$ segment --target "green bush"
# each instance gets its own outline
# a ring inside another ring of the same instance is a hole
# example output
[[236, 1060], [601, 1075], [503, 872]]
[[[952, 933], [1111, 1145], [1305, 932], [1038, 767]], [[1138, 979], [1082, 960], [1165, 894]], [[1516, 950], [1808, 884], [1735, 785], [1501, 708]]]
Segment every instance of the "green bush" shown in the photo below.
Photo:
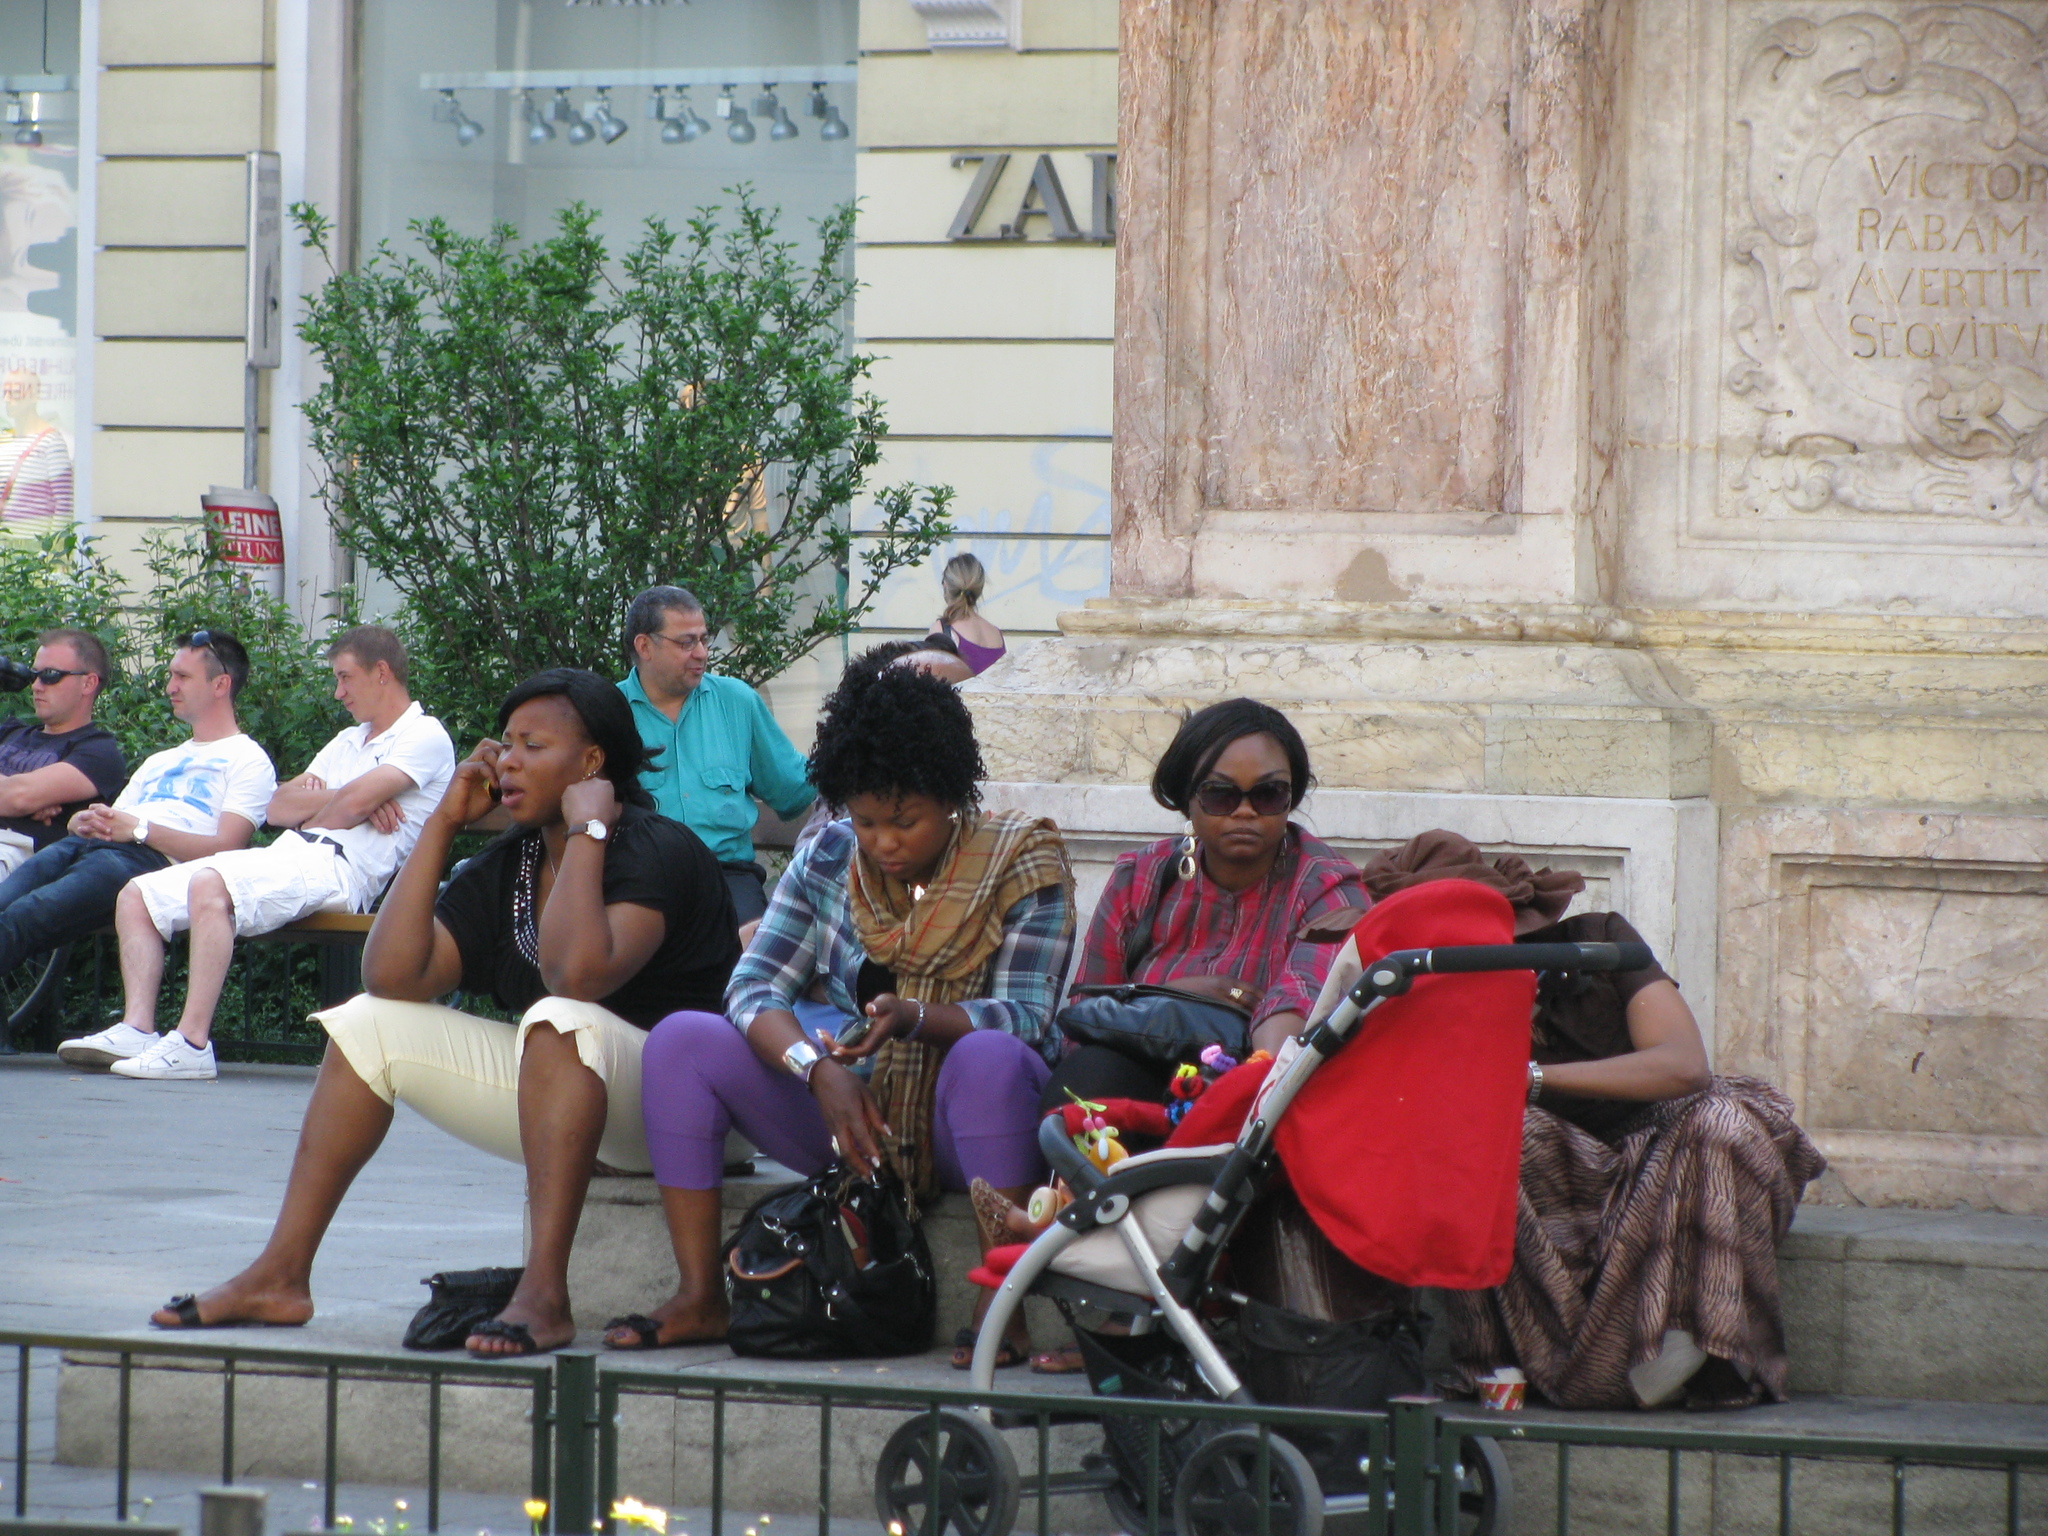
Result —
[[[435, 219], [413, 224], [421, 256], [381, 246], [355, 269], [334, 274], [311, 300], [300, 332], [320, 358], [326, 381], [305, 407], [338, 539], [404, 599], [397, 621], [412, 647], [421, 690], [460, 736], [486, 729], [510, 686], [543, 666], [574, 665], [619, 675], [621, 618], [632, 595], [657, 582], [685, 585], [703, 601], [723, 673], [758, 684], [854, 629], [892, 572], [921, 561], [949, 535], [948, 488], [903, 484], [875, 490], [856, 577], [849, 508], [868, 488], [885, 430], [881, 401], [862, 386], [872, 360], [845, 347], [853, 207], [819, 221], [816, 254], [800, 260], [744, 186], [724, 214], [704, 209], [679, 232], [652, 218], [637, 243], [613, 260], [583, 204], [559, 212], [555, 234], [526, 243], [506, 224], [479, 238]], [[328, 226], [314, 207], [293, 208], [310, 246], [327, 253]]]
[[[287, 603], [256, 591], [212, 550], [202, 529], [154, 534], [144, 550], [150, 585], [141, 593], [129, 591], [91, 540], [72, 529], [27, 542], [0, 542], [0, 653], [25, 661], [32, 658], [38, 631], [61, 626], [84, 628], [102, 637], [113, 657], [117, 675], [103, 694], [95, 716], [118, 738], [131, 766], [187, 734], [172, 715], [162, 689], [173, 636], [203, 627], [224, 628], [243, 642], [251, 656], [251, 676], [236, 709], [241, 724], [270, 754], [282, 778], [297, 774], [349, 718], [332, 697], [332, 675], [324, 659], [324, 633], [310, 636]], [[0, 712], [25, 715], [32, 709], [28, 693], [0, 695]]]

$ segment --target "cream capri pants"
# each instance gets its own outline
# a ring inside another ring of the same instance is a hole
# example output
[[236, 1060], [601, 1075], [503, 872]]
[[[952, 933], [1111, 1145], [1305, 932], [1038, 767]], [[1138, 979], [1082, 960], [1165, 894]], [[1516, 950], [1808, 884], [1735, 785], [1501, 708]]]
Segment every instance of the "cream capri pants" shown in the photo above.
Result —
[[514, 1162], [522, 1162], [517, 1097], [519, 1063], [529, 1031], [541, 1023], [573, 1036], [581, 1062], [604, 1082], [608, 1112], [597, 1155], [602, 1163], [625, 1172], [651, 1172], [641, 1110], [641, 1054], [647, 1034], [598, 1004], [548, 996], [531, 1005], [517, 1025], [483, 1019], [436, 1004], [381, 999], [364, 994], [314, 1016], [356, 1074], [386, 1103], [404, 1102], [437, 1127], [484, 1152]]

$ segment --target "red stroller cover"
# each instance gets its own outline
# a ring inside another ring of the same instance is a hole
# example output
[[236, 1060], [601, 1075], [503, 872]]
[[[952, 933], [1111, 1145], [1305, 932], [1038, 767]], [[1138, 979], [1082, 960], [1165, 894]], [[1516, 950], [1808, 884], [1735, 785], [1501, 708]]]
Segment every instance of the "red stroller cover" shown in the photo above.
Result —
[[[1302, 1204], [1328, 1239], [1354, 1262], [1401, 1285], [1483, 1289], [1503, 1282], [1512, 1261], [1535, 974], [1516, 971], [1418, 978], [1408, 993], [1380, 1005], [1349, 1044], [1309, 1081], [1278, 1126], [1275, 1149]], [[1373, 907], [1353, 931], [1357, 954], [1366, 963], [1393, 950], [1512, 942], [1513, 910], [1501, 894], [1471, 881], [1441, 880], [1405, 889]], [[1234, 1138], [1268, 1065], [1253, 1062], [1220, 1080], [1199, 1100], [1170, 1139], [1173, 1145], [1213, 1144]]]

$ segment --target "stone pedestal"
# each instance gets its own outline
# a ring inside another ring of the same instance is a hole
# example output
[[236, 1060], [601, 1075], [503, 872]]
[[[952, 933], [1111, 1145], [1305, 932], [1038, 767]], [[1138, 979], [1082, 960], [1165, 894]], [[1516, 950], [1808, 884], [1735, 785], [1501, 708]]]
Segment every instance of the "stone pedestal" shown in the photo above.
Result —
[[2029, 64], [2048, 43], [2048, 4], [1834, 8], [1774, 0], [1317, 6], [1298, 0], [1131, 0], [1124, 6], [1113, 597], [1061, 618], [1062, 637], [1023, 648], [969, 689], [1001, 794], [1076, 816], [1085, 856], [1169, 829], [1139, 794], [1077, 787], [1144, 784], [1182, 709], [1243, 692], [1284, 707], [1305, 732], [1323, 788], [1313, 808], [1361, 849], [1441, 824], [1626, 882], [1603, 893], [1658, 940], [1713, 1033], [1717, 1064], [1783, 1084], [1834, 1164], [1827, 1199], [2048, 1212], [2048, 1063], [2039, 939], [2048, 918], [2048, 504], [2048, 293], [2048, 100]]

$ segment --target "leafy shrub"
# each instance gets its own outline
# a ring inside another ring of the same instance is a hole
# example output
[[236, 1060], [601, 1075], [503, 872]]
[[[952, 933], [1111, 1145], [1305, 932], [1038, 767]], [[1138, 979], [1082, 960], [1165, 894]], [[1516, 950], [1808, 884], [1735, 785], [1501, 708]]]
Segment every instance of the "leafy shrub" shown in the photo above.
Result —
[[[163, 694], [164, 673], [174, 636], [202, 627], [224, 628], [243, 642], [251, 656], [251, 677], [236, 707], [240, 723], [270, 754], [282, 777], [297, 773], [349, 718], [332, 699], [332, 675], [324, 659], [324, 638], [308, 634], [288, 603], [254, 590], [212, 551], [201, 528], [154, 534], [144, 549], [150, 584], [146, 593], [130, 592], [91, 541], [72, 528], [31, 543], [0, 541], [0, 654], [28, 661], [40, 630], [63, 626], [84, 628], [102, 637], [113, 658], [117, 674], [97, 706], [96, 718], [116, 735], [130, 764], [185, 737]], [[27, 692], [0, 696], [0, 713], [28, 714], [32, 706]]]
[[[854, 224], [851, 204], [819, 222], [816, 256], [802, 261], [742, 186], [726, 221], [704, 209], [679, 233], [650, 218], [639, 241], [613, 263], [585, 205], [560, 211], [554, 235], [523, 244], [509, 224], [474, 238], [437, 219], [412, 224], [424, 256], [401, 255], [385, 244], [354, 270], [333, 275], [311, 301], [300, 332], [321, 358], [327, 381], [305, 406], [339, 540], [404, 597], [398, 624], [414, 648], [421, 689], [460, 735], [481, 730], [510, 686], [540, 667], [569, 664], [618, 675], [621, 620], [632, 595], [657, 582], [688, 586], [704, 603], [722, 672], [758, 684], [856, 626], [891, 572], [924, 559], [949, 533], [947, 488], [899, 484], [874, 493], [875, 528], [863, 534], [863, 575], [850, 581], [850, 507], [878, 462], [885, 425], [880, 401], [861, 387], [872, 360], [846, 350], [842, 322], [855, 285], [845, 272]], [[293, 208], [309, 244], [326, 255], [329, 226], [310, 204]]]

